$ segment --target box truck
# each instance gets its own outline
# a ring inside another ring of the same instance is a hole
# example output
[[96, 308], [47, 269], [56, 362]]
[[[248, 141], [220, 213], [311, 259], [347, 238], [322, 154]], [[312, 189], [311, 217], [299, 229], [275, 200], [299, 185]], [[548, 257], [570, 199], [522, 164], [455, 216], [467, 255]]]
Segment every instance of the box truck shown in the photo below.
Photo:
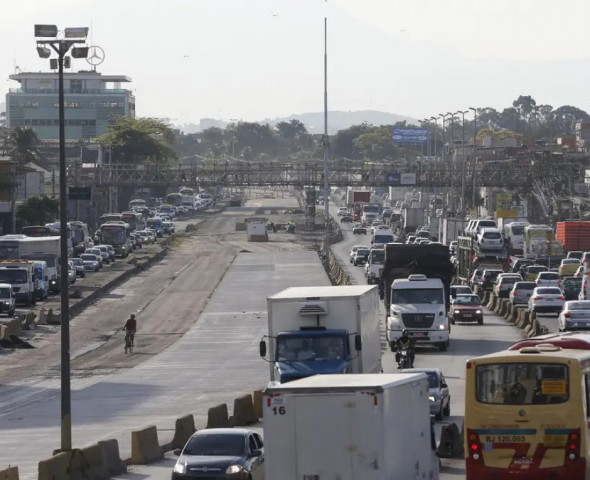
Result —
[[408, 208], [410, 207], [402, 209], [403, 221], [403, 228], [405, 233], [415, 232], [418, 227], [424, 225], [425, 221], [425, 216], [423, 208]]
[[348, 208], [352, 208], [355, 203], [369, 203], [371, 199], [371, 193], [372, 192], [368, 191], [348, 190], [347, 192], [346, 203]]
[[16, 260], [0, 260], [0, 283], [7, 284], [11, 284], [13, 295], [16, 301], [24, 303], [28, 306], [36, 304], [37, 297], [38, 283], [35, 278], [35, 267], [34, 262], [30, 261]]
[[267, 299], [268, 309], [268, 334], [260, 341], [260, 355], [269, 361], [271, 382], [285, 383], [297, 379], [317, 374], [360, 373], [377, 373], [382, 371], [379, 314], [379, 299], [377, 286], [326, 286], [321, 287], [294, 287], [286, 289]]
[[318, 375], [283, 385], [271, 385], [263, 393], [263, 404], [266, 480], [393, 480], [429, 480], [438, 479], [438, 460], [433, 449], [434, 443], [429, 413], [429, 393], [427, 377], [422, 373], [406, 374]]
[[469, 221], [464, 219], [444, 218], [442, 224], [441, 240], [443, 244], [448, 245], [453, 241], [458, 241], [459, 236], [463, 236], [465, 228]]

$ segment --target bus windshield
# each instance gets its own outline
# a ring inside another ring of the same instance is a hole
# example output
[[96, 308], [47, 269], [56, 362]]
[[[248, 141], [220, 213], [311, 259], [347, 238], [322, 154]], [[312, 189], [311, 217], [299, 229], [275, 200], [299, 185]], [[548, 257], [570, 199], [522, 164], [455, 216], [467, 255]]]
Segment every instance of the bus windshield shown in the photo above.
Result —
[[511, 235], [522, 236], [524, 233], [525, 226], [515, 225], [509, 225], [509, 229], [511, 233]]
[[112, 228], [101, 227], [101, 236], [102, 242], [115, 246], [116, 245], [122, 245], [126, 243], [126, 234], [124, 228]]
[[564, 364], [550, 363], [530, 363], [505, 363], [480, 365], [476, 367], [476, 398], [478, 402], [488, 404], [511, 405], [556, 404], [568, 401], [569, 395], [568, 366]]

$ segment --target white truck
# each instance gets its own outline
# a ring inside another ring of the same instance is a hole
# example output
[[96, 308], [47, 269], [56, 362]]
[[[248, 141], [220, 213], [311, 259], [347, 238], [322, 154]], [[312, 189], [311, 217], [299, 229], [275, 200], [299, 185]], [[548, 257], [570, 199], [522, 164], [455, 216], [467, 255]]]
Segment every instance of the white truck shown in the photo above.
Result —
[[318, 375], [283, 385], [271, 385], [263, 392], [263, 405], [265, 452], [265, 480], [419, 480], [435, 480], [439, 478], [437, 457], [433, 449], [433, 435], [429, 413], [429, 391], [427, 377], [422, 373], [405, 374], [359, 375]]
[[379, 308], [379, 298], [377, 286], [323, 286], [321, 287], [294, 287], [286, 289], [267, 299], [268, 311], [268, 334], [260, 341], [260, 355], [269, 361], [271, 382], [285, 383], [297, 379], [317, 374], [360, 373], [377, 373], [382, 371], [381, 356]]
[[442, 222], [442, 231], [440, 237], [442, 244], [449, 245], [453, 241], [457, 241], [459, 236], [463, 236], [465, 228], [469, 221], [464, 219], [444, 218]]
[[424, 225], [425, 221], [425, 216], [424, 209], [420, 208], [415, 208], [407, 207], [402, 210], [403, 220], [403, 228], [405, 233], [417, 231], [416, 230], [418, 227]]
[[380, 280], [385, 258], [385, 250], [382, 248], [371, 248], [369, 255], [365, 264], [365, 276], [369, 285], [374, 284], [378, 284]]
[[35, 279], [35, 267], [34, 262], [30, 261], [12, 260], [0, 260], [0, 283], [7, 284], [11, 284], [13, 295], [16, 301], [24, 303], [28, 306], [36, 304], [38, 283]]
[[53, 293], [59, 293], [60, 289], [60, 282], [59, 265], [61, 256], [60, 247], [60, 236], [38, 237], [30, 237], [23, 235], [5, 235], [0, 237], [0, 259], [11, 260], [41, 260], [46, 262], [47, 266], [47, 273], [49, 284], [49, 291]]

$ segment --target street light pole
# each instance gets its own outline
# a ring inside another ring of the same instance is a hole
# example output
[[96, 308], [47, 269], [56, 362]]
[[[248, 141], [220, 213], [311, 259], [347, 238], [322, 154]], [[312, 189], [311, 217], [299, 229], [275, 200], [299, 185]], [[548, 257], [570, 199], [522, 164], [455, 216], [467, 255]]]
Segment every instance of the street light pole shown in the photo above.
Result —
[[72, 48], [72, 57], [77, 58], [86, 58], [88, 53], [88, 47], [75, 47], [76, 44], [84, 44], [89, 29], [83, 28], [65, 29], [64, 34], [65, 38], [56, 39], [58, 32], [57, 27], [53, 25], [35, 25], [35, 37], [52, 37], [52, 40], [37, 40], [37, 50], [40, 58], [49, 58], [51, 54], [48, 46], [57, 53], [57, 65], [51, 60], [51, 67], [57, 66], [58, 72], [59, 133], [59, 169], [60, 173], [59, 182], [60, 208], [60, 286], [61, 308], [61, 446], [60, 451], [72, 451], [71, 389], [70, 368], [70, 350], [68, 280], [67, 207], [67, 179], [65, 149], [65, 115], [63, 75], [64, 64], [70, 61], [69, 57], [65, 57], [66, 53]]
[[477, 211], [476, 200], [475, 186], [476, 184], [475, 180], [476, 170], [476, 163], [477, 159], [476, 152], [477, 123], [477, 116], [478, 108], [470, 107], [468, 108], [474, 112], [474, 125], [473, 146], [473, 150], [472, 173], [472, 210]]
[[461, 211], [464, 216], [465, 212], [465, 114], [469, 112], [469, 110], [464, 111], [459, 111], [455, 114], [462, 114], [462, 153], [461, 176]]
[[329, 238], [329, 190], [328, 167], [329, 154], [328, 131], [328, 104], [327, 81], [327, 16], [324, 19], [324, 146], [324, 212], [325, 225], [324, 244], [324, 250], [326, 261], [328, 260], [329, 248], [328, 240]]

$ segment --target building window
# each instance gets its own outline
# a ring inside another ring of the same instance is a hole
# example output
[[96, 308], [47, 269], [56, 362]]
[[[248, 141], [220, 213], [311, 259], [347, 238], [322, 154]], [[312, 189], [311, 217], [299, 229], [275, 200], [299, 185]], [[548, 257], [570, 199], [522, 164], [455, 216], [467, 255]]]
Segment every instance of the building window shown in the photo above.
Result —
[[77, 92], [81, 92], [83, 87], [83, 81], [81, 80], [70, 80], [70, 90], [73, 91]]

